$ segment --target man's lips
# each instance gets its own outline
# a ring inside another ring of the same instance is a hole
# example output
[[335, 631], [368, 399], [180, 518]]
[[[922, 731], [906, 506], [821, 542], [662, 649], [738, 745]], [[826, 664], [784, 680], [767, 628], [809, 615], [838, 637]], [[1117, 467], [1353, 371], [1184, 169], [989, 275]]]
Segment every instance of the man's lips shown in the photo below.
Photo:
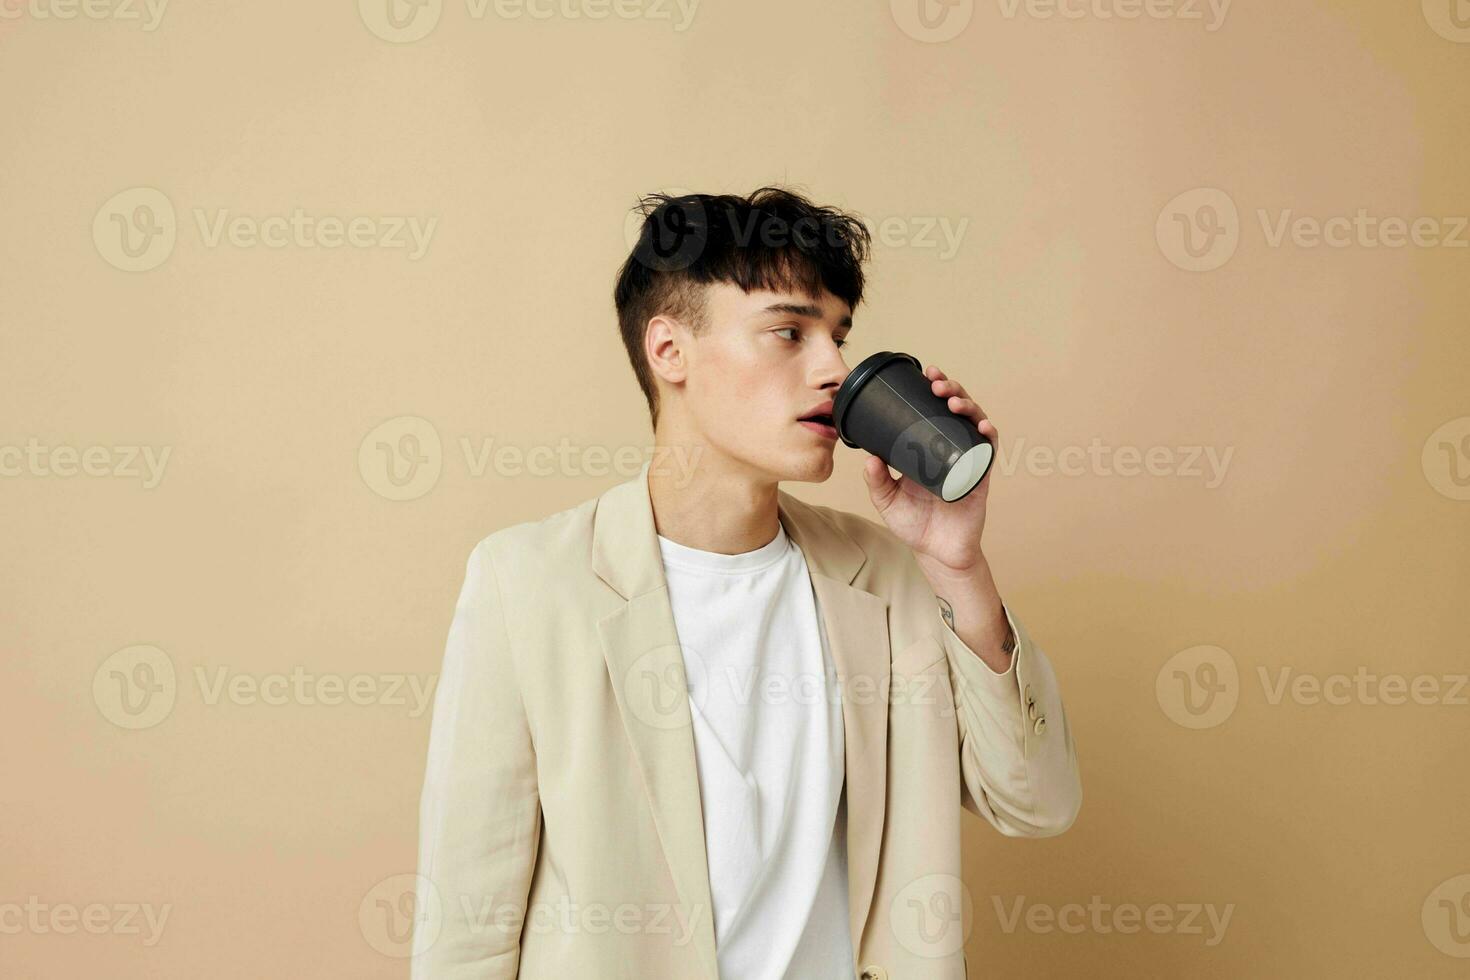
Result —
[[811, 419], [798, 420], [799, 424], [810, 431], [816, 433], [829, 440], [835, 440], [839, 437], [834, 426], [825, 422]]
[[833, 422], [832, 414], [833, 410], [833, 402], [829, 400], [813, 407], [806, 412], [797, 421], [808, 429], [821, 435], [825, 438], [834, 439], [838, 438]]

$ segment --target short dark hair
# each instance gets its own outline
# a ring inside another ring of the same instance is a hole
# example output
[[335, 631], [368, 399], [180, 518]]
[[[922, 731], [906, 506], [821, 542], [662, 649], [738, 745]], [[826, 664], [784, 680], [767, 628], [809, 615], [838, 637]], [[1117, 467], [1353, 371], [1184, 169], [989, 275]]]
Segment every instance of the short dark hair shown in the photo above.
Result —
[[674, 196], [658, 193], [643, 196], [634, 209], [644, 216], [638, 240], [619, 272], [613, 295], [622, 339], [656, 427], [659, 414], [657, 388], [643, 350], [644, 332], [650, 319], [665, 314], [685, 324], [696, 336], [707, 327], [705, 287], [715, 282], [733, 283], [748, 293], [756, 289], [799, 292], [815, 299], [824, 288], [856, 310], [864, 289], [863, 264], [869, 256], [872, 236], [859, 218], [833, 208], [817, 206], [798, 193], [767, 185], [747, 196], [696, 194]]

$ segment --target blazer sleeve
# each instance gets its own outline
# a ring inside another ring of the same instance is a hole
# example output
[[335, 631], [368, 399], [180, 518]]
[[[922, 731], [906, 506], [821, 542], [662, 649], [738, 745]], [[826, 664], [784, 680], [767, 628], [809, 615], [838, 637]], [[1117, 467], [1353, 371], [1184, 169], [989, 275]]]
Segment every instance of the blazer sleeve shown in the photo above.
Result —
[[1073, 740], [1052, 666], [1010, 609], [1002, 605], [1017, 642], [1007, 672], [996, 673], [938, 616], [950, 666], [959, 733], [963, 806], [995, 826], [1003, 834], [1014, 837], [1045, 837], [1062, 833], [1072, 825], [1080, 808], [1082, 796], [1079, 767]]
[[434, 702], [420, 812], [417, 897], [411, 978], [417, 980], [509, 980], [518, 974], [521, 934], [540, 835], [541, 820], [534, 747], [514, 664], [495, 566], [487, 538], [470, 555], [449, 633]]

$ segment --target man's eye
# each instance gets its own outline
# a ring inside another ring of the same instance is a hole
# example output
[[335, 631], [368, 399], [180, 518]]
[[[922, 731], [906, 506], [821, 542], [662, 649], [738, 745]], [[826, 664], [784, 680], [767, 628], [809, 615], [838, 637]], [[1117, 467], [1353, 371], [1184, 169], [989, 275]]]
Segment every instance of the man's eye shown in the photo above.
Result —
[[[800, 331], [798, 327], [781, 327], [772, 332], [779, 334], [788, 331], [795, 335], [799, 335]], [[838, 338], [834, 340], [835, 345], [840, 349], [847, 345], [847, 340], [844, 338]], [[799, 340], [799, 336], [793, 336], [787, 339], [794, 341]]]

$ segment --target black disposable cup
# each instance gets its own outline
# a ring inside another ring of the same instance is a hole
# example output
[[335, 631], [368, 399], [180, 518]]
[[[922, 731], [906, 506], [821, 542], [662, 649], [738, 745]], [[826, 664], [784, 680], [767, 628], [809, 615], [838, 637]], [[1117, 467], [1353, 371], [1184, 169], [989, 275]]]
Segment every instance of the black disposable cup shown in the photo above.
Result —
[[833, 420], [840, 439], [850, 447], [865, 449], [948, 503], [962, 499], [982, 481], [994, 458], [993, 447], [971, 419], [949, 411], [946, 398], [935, 396], [918, 360], [908, 353], [883, 351], [867, 357], [849, 373], [834, 398]]

